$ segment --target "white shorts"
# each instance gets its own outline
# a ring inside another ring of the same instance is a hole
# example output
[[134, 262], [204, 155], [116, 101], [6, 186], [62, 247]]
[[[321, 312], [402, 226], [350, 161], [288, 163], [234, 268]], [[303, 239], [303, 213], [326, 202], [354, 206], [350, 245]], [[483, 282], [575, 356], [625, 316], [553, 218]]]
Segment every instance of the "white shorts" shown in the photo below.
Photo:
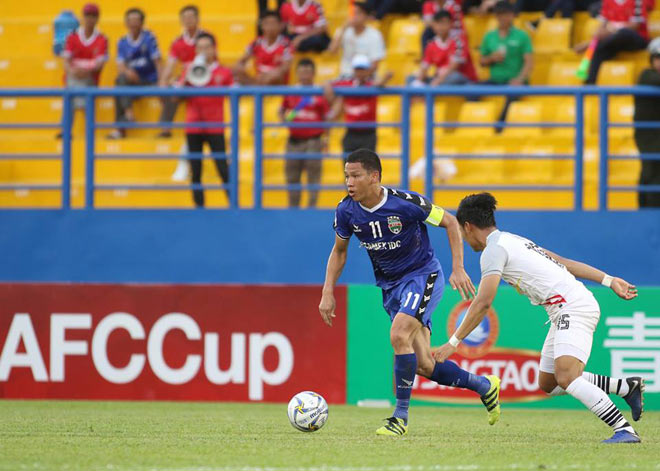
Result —
[[592, 349], [593, 335], [599, 320], [600, 312], [569, 313], [561, 314], [556, 322], [552, 324], [546, 337], [541, 354], [540, 365], [540, 371], [554, 374], [554, 360], [562, 356], [571, 356], [576, 358], [586, 365]]

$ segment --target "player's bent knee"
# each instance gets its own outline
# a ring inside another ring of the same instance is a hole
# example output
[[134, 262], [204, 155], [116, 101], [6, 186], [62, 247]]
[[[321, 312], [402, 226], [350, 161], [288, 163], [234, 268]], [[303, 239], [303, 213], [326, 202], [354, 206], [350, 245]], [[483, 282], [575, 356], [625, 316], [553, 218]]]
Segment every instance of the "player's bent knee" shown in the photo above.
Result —
[[576, 373], [571, 369], [556, 369], [555, 374], [555, 378], [556, 382], [561, 388], [566, 389], [577, 377]]
[[557, 382], [553, 374], [550, 373], [540, 372], [538, 380], [538, 385], [541, 390], [546, 393], [549, 394], [557, 387]]
[[390, 333], [390, 338], [391, 344], [395, 351], [396, 352], [402, 349], [406, 349], [411, 348], [411, 342], [410, 337], [408, 333], [402, 330], [398, 329], [392, 329]]

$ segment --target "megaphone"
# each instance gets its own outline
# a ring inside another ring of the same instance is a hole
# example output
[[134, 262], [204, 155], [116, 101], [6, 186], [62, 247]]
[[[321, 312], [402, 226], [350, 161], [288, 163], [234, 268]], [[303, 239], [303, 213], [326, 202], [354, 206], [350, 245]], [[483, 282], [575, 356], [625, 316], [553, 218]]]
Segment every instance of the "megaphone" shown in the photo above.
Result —
[[206, 61], [204, 54], [200, 54], [195, 57], [187, 72], [186, 78], [187, 82], [196, 87], [201, 87], [207, 85], [211, 79], [211, 70]]

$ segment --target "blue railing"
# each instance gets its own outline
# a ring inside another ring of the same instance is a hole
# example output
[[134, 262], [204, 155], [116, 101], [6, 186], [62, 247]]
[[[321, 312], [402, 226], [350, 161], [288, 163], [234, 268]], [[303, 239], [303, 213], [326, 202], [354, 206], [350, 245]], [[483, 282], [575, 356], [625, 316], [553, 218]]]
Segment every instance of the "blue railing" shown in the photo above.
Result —
[[[401, 165], [400, 186], [405, 188], [409, 185], [410, 141], [410, 111], [412, 98], [423, 98], [426, 106], [425, 155], [434, 157], [426, 159], [425, 192], [430, 197], [434, 190], [517, 190], [574, 191], [574, 209], [583, 209], [584, 119], [584, 98], [590, 95], [598, 96], [600, 101], [599, 136], [606, 136], [610, 127], [660, 128], [660, 122], [628, 123], [610, 123], [608, 115], [608, 97], [612, 95], [633, 95], [660, 96], [660, 90], [654, 87], [515, 87], [465, 86], [416, 88], [405, 87], [373, 88], [337, 88], [336, 93], [341, 96], [357, 96], [388, 95], [401, 97], [401, 118], [399, 122], [349, 124], [341, 122], [306, 123], [263, 122], [263, 99], [268, 96], [299, 95], [320, 95], [323, 89], [316, 87], [234, 87], [169, 89], [150, 87], [55, 89], [0, 89], [0, 97], [61, 97], [63, 101], [62, 123], [0, 123], [0, 129], [33, 128], [62, 128], [62, 150], [60, 154], [0, 154], [0, 159], [60, 159], [62, 167], [62, 181], [58, 184], [0, 184], [0, 189], [61, 190], [61, 208], [71, 208], [71, 136], [74, 97], [85, 97], [86, 141], [85, 208], [94, 208], [95, 191], [118, 189], [180, 191], [184, 189], [226, 189], [229, 193], [229, 207], [238, 208], [239, 173], [239, 110], [241, 97], [254, 98], [254, 207], [262, 207], [263, 191], [292, 189], [323, 190], [343, 189], [343, 185], [267, 185], [262, 182], [264, 159], [343, 157], [331, 154], [276, 154], [264, 153], [263, 129], [275, 127], [370, 127], [399, 127], [401, 135], [401, 154], [384, 154], [380, 157], [400, 159]], [[229, 183], [220, 185], [127, 184], [123, 183], [97, 184], [95, 172], [96, 160], [127, 159], [201, 159], [203, 154], [96, 154], [94, 130], [112, 128], [181, 128], [189, 127], [224, 127], [231, 130], [229, 154], [230, 172]], [[440, 127], [448, 128], [467, 127], [543, 127], [570, 127], [575, 129], [574, 154], [538, 155], [531, 154], [488, 155], [474, 154], [450, 155], [434, 153], [434, 129]], [[454, 159], [549, 159], [574, 161], [574, 185], [436, 185], [433, 180], [433, 158], [450, 157]], [[575, 123], [542, 122], [538, 123], [482, 122], [434, 122], [434, 99], [439, 96], [456, 96], [474, 99], [484, 96], [571, 96], [575, 98]], [[95, 100], [99, 97], [132, 96], [171, 96], [186, 97], [200, 96], [226, 96], [230, 103], [230, 120], [225, 123], [98, 123], [95, 116]], [[607, 192], [638, 191], [660, 192], [660, 185], [630, 186], [608, 185], [608, 160], [639, 159], [660, 160], [660, 154], [628, 155], [611, 155], [608, 140], [601, 138], [599, 144], [600, 155], [598, 208], [607, 209]]]

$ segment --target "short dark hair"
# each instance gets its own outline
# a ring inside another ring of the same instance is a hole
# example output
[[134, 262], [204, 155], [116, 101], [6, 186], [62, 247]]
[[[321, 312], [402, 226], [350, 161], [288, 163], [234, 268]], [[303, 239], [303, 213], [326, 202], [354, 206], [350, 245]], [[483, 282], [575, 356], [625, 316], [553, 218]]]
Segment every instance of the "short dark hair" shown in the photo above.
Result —
[[280, 20], [280, 16], [278, 12], [275, 10], [267, 10], [263, 12], [260, 17], [260, 20], [262, 20], [269, 17], [273, 17], [277, 19], [278, 21]]
[[452, 16], [450, 12], [444, 9], [439, 11], [433, 16], [433, 21], [437, 22], [442, 20], [443, 19], [447, 19], [451, 20]]
[[357, 1], [353, 3], [353, 6], [360, 9], [361, 10], [366, 14], [370, 14], [372, 12], [371, 11], [367, 2], [361, 1]]
[[180, 16], [187, 11], [192, 11], [198, 18], [199, 14], [199, 8], [195, 5], [187, 5], [183, 7], [182, 7], [179, 12], [179, 16]]
[[296, 68], [303, 67], [310, 67], [314, 70], [316, 69], [315, 64], [313, 60], [309, 58], [302, 58], [297, 64]]
[[495, 5], [493, 9], [494, 14], [507, 13], [515, 13], [515, 9], [513, 5], [507, 0], [499, 0]]
[[368, 149], [362, 148], [356, 150], [349, 154], [346, 160], [346, 163], [359, 163], [369, 172], [377, 171], [379, 174], [379, 181], [382, 176], [382, 165], [379, 156], [374, 152]]
[[216, 47], [216, 42], [215, 38], [212, 34], [204, 32], [198, 35], [195, 39], [195, 44], [196, 44], [202, 39], [209, 39], [214, 47], [215, 45]]
[[126, 11], [124, 16], [126, 19], [129, 15], [134, 14], [138, 14], [140, 17], [142, 23], [144, 23], [145, 19], [145, 15], [144, 11], [139, 8], [131, 8], [127, 10]]
[[491, 194], [487, 192], [476, 194], [472, 194], [463, 198], [459, 205], [456, 215], [457, 220], [462, 227], [467, 221], [479, 228], [486, 228], [496, 226], [494, 214], [497, 204], [495, 197]]

